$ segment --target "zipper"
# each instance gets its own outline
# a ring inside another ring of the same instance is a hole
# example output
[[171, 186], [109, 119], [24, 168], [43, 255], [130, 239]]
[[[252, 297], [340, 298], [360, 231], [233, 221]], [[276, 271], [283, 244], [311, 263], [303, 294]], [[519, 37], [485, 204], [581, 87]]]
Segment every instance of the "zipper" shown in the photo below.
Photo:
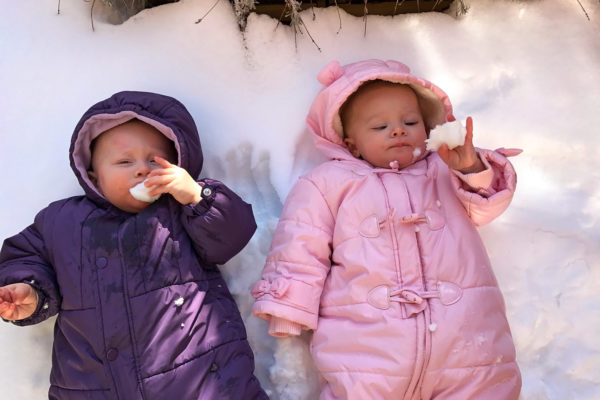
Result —
[[[127, 264], [124, 255], [122, 239], [128, 237], [124, 233], [128, 224], [134, 223], [134, 232], [136, 243], [140, 243], [137, 225], [138, 220], [137, 215], [133, 219], [131, 218], [125, 221], [120, 227], [117, 239], [118, 241], [119, 254], [121, 262], [121, 266], [124, 298], [125, 298], [125, 306], [129, 331], [130, 340], [131, 342], [135, 372], [140, 394], [142, 400], [146, 398], [138, 362], [139, 358], [139, 354], [137, 348], [137, 343], [135, 335], [128, 287], [127, 270]], [[139, 261], [143, 259], [142, 257], [138, 257]]]
[[[432, 322], [431, 319], [431, 311], [428, 305], [418, 317], [422, 317], [422, 324], [421, 328], [423, 331], [423, 358], [418, 380], [417, 380], [412, 394], [412, 398], [417, 399], [422, 399], [421, 388], [431, 356], [432, 346], [432, 333], [428, 328]], [[422, 286], [426, 292], [429, 290], [425, 276], [422, 246], [420, 237], [421, 233], [420, 232], [415, 232], [415, 238], [419, 254], [420, 271]], [[437, 188], [435, 184], [435, 179], [430, 176], [430, 163], [428, 158], [425, 158], [427, 174], [426, 172], [425, 185], [434, 184], [433, 191], [435, 194], [435, 198], [440, 198], [437, 194]], [[414, 205], [407, 190], [407, 197], [408, 197], [411, 209], [414, 213]], [[437, 169], [434, 168], [431, 172], [437, 177]], [[429, 300], [427, 299], [428, 304], [429, 306]]]
[[[426, 307], [422, 312], [415, 316], [415, 330], [417, 350], [416, 353], [415, 366], [406, 391], [402, 397], [404, 399], [421, 399], [420, 389], [431, 354], [431, 333], [428, 329], [431, 319], [430, 308]], [[392, 223], [388, 224], [392, 238], [392, 243], [397, 276], [399, 283], [403, 288], [402, 271], [400, 263], [398, 239], [396, 234], [395, 225]], [[417, 243], [417, 248], [419, 252], [419, 268], [422, 286], [426, 292], [428, 290], [425, 277], [423, 263], [423, 257], [421, 242], [419, 238], [420, 232], [415, 232], [415, 239]], [[388, 192], [379, 173], [376, 174], [381, 184], [385, 194], [385, 202], [387, 215], [391, 212], [391, 208]], [[414, 206], [411, 200], [409, 191], [407, 190], [405, 181], [401, 179], [402, 185], [409, 203], [411, 213], [415, 212]], [[381, 172], [391, 173], [390, 169]], [[396, 173], [396, 176], [400, 177], [400, 173]]]

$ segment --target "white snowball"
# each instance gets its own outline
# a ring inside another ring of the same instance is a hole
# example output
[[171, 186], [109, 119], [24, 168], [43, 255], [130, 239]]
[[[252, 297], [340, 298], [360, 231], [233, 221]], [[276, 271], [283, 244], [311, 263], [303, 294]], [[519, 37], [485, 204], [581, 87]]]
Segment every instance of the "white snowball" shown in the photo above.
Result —
[[145, 202], [151, 203], [157, 200], [160, 196], [160, 194], [155, 196], [149, 196], [150, 189], [144, 185], [144, 181], [129, 189], [132, 196], [137, 200]]
[[431, 130], [429, 139], [426, 140], [427, 146], [427, 150], [437, 150], [442, 144], [447, 143], [449, 150], [464, 144], [466, 133], [466, 129], [460, 121], [454, 121], [452, 122], [448, 122], [442, 125], [439, 125], [432, 130]]

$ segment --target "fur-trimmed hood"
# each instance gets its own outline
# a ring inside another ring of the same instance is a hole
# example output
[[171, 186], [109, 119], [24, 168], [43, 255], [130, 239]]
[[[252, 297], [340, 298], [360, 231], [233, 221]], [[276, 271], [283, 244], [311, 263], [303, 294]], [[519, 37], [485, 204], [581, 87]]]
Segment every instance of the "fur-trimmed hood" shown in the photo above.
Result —
[[331, 61], [318, 75], [318, 79], [324, 86], [313, 103], [307, 117], [307, 123], [312, 133], [317, 148], [328, 157], [338, 159], [350, 159], [354, 158], [346, 148], [342, 140], [342, 126], [339, 114], [339, 110], [349, 96], [357, 90], [364, 82], [378, 79], [397, 83], [408, 84], [418, 96], [427, 127], [431, 129], [438, 125], [454, 119], [451, 103], [446, 93], [432, 83], [411, 74], [409, 67], [397, 61], [390, 60], [386, 61], [371, 59], [341, 66], [338, 61]]

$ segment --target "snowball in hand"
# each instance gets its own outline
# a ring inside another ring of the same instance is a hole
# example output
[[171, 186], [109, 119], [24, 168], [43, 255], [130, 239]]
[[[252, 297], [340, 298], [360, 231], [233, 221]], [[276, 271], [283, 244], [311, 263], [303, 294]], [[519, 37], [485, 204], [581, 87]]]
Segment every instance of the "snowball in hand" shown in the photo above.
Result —
[[137, 200], [145, 202], [151, 203], [157, 200], [160, 196], [160, 194], [151, 197], [149, 193], [151, 189], [144, 185], [144, 181], [129, 189], [132, 196]]
[[452, 121], [438, 126], [431, 130], [429, 138], [426, 140], [427, 146], [427, 150], [437, 150], [443, 143], [447, 144], [449, 149], [451, 149], [464, 144], [466, 133], [466, 129], [460, 121]]

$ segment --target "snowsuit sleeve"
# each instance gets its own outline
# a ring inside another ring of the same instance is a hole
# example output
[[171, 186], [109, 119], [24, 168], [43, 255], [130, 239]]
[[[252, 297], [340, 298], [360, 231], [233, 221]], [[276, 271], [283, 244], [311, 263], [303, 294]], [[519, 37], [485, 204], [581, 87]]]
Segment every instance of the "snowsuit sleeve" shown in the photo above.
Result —
[[488, 223], [504, 212], [510, 203], [515, 191], [517, 179], [515, 170], [507, 158], [499, 151], [482, 150], [478, 148], [478, 153], [487, 170], [477, 173], [465, 175], [453, 170], [451, 176], [452, 184], [467, 213], [475, 225], [480, 226]]
[[202, 200], [194, 206], [185, 206], [182, 218], [183, 226], [191, 238], [196, 252], [200, 259], [209, 264], [223, 264], [244, 248], [256, 230], [256, 225], [251, 205], [245, 202], [236, 194], [222, 183], [211, 179], [205, 179], [200, 182], [202, 186]]
[[5, 240], [0, 251], [0, 286], [16, 283], [27, 283], [34, 287], [38, 294], [38, 304], [34, 313], [26, 319], [14, 321], [13, 324], [23, 326], [39, 323], [54, 315], [59, 311], [61, 300], [55, 273], [46, 248], [43, 234], [46, 214], [48, 209], [43, 209], [36, 217], [34, 223], [18, 234]]
[[334, 218], [326, 201], [321, 192], [311, 180], [301, 177], [291, 191], [286, 201], [272, 241], [271, 248], [262, 275], [262, 279], [253, 286], [252, 293], [256, 300], [251, 311], [254, 315], [269, 321], [273, 317], [279, 318], [298, 324], [305, 329], [316, 329], [321, 295], [324, 283], [331, 266], [331, 255]]

